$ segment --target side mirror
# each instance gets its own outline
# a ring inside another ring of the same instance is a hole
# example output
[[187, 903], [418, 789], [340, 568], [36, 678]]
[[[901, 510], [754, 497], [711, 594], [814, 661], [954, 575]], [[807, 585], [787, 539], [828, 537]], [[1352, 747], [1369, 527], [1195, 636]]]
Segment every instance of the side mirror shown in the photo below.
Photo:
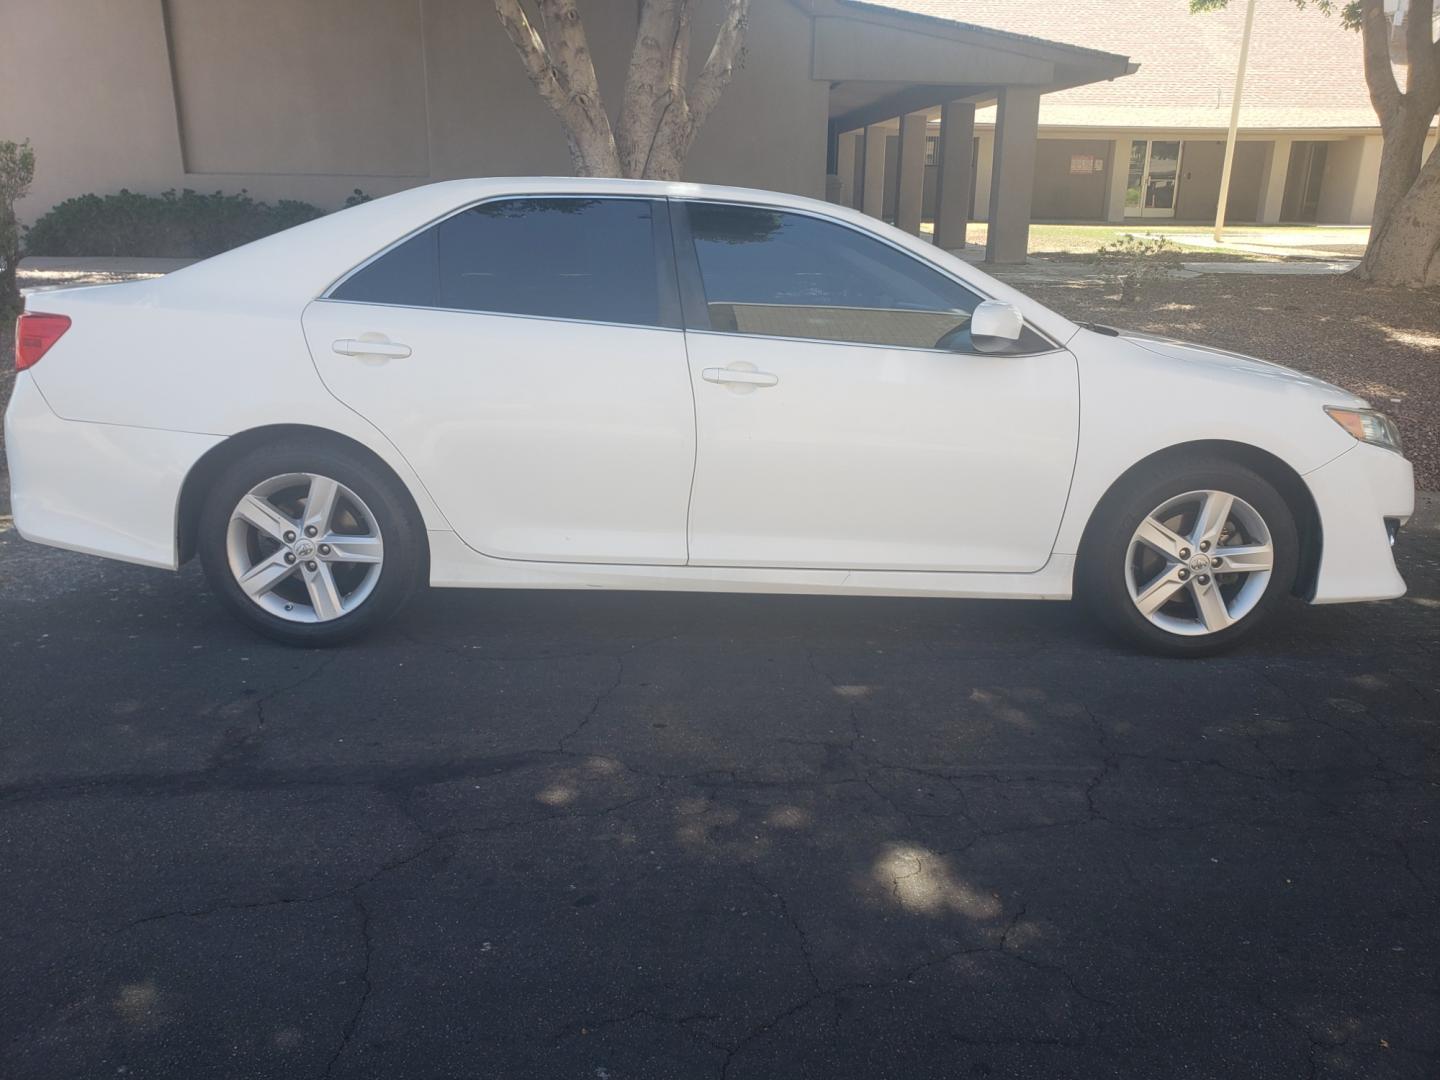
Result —
[[968, 326], [973, 347], [981, 353], [1001, 352], [1020, 339], [1025, 321], [1019, 309], [1010, 303], [994, 300], [984, 300], [973, 310]]

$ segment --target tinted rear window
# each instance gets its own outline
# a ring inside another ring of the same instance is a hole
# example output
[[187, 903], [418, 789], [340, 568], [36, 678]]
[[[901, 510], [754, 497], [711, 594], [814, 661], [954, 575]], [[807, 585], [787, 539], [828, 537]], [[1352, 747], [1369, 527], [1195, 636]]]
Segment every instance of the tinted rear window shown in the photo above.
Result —
[[400, 245], [347, 280], [332, 294], [334, 299], [643, 325], [663, 325], [662, 298], [662, 273], [671, 273], [668, 263], [657, 257], [656, 213], [650, 201], [637, 199], [540, 198], [491, 201], [455, 215]]

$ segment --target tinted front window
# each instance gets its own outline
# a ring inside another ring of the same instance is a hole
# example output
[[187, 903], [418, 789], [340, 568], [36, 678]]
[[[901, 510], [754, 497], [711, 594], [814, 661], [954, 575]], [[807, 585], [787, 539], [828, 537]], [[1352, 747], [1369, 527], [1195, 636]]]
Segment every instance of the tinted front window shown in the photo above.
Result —
[[696, 203], [689, 206], [689, 218], [713, 329], [744, 333], [927, 348], [966, 325], [980, 298], [964, 287], [895, 248], [847, 227], [806, 216], [751, 207]]
[[646, 200], [541, 198], [494, 201], [463, 211], [400, 245], [348, 279], [332, 295], [337, 299], [645, 325], [661, 325], [661, 281], [652, 204]]

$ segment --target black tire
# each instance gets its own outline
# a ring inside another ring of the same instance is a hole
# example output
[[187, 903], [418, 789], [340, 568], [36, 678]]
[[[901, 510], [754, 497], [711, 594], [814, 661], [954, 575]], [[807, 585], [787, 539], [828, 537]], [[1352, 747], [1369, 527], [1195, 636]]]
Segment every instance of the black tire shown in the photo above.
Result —
[[[1299, 562], [1299, 537], [1293, 512], [1275, 487], [1255, 471], [1224, 458], [1209, 457], [1185, 462], [1171, 458], [1143, 466], [1128, 474], [1100, 504], [1082, 543], [1075, 574], [1076, 593], [1103, 626], [1123, 640], [1148, 653], [1171, 657], [1195, 657], [1211, 655], [1231, 648], [1265, 621], [1292, 590]], [[1248, 613], [1224, 629], [1195, 637], [1172, 632], [1154, 624], [1135, 606], [1125, 577], [1130, 543], [1142, 521], [1157, 508], [1185, 493], [1204, 490], [1223, 491], [1243, 499], [1264, 519], [1273, 548], [1273, 568], [1264, 592]]]
[[[207, 495], [201, 509], [197, 529], [197, 550], [209, 583], [229, 611], [242, 623], [270, 638], [295, 647], [327, 647], [351, 640], [369, 632], [395, 614], [421, 584], [426, 570], [427, 554], [423, 525], [409, 495], [394, 476], [360, 453], [338, 446], [288, 440], [252, 449], [225, 467]], [[232, 572], [227, 553], [227, 534], [234, 509], [248, 492], [269, 478], [291, 473], [313, 473], [336, 480], [362, 499], [379, 526], [385, 550], [378, 577], [368, 595], [354, 609], [326, 622], [294, 623], [262, 608], [243, 591]]]

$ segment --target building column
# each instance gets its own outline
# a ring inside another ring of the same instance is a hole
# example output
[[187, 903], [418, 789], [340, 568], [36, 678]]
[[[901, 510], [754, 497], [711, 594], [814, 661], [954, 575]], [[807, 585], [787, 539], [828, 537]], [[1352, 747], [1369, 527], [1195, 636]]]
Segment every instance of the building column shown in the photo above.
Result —
[[971, 209], [973, 220], [988, 222], [991, 183], [994, 161], [994, 129], [980, 132], [978, 136], [977, 156], [975, 175], [975, 191], [972, 198]]
[[1363, 137], [1360, 149], [1355, 181], [1351, 197], [1348, 223], [1368, 225], [1373, 221], [1374, 204], [1377, 195], [1379, 167], [1383, 146], [1383, 138], [1378, 135], [1368, 135]]
[[897, 184], [898, 192], [896, 223], [899, 228], [913, 235], [919, 236], [922, 215], [928, 118], [925, 112], [913, 112], [901, 117]]
[[1125, 218], [1125, 208], [1130, 162], [1131, 138], [1112, 139], [1109, 164], [1110, 172], [1107, 185], [1106, 222], [1122, 223]]
[[1263, 224], [1274, 224], [1280, 221], [1290, 158], [1292, 140], [1288, 138], [1276, 138], [1272, 143], [1262, 175], [1261, 184], [1261, 196], [1258, 217], [1258, 221]]
[[972, 203], [972, 182], [975, 105], [969, 102], [949, 102], [942, 105], [941, 125], [937, 150], [937, 183], [934, 242], [939, 248], [951, 250], [964, 248]]
[[865, 129], [862, 204], [860, 208], [863, 212], [877, 218], [883, 218], [884, 207], [886, 151], [887, 133], [883, 127], [873, 125]]
[[995, 143], [990, 196], [986, 261], [993, 263], [1022, 263], [1026, 260], [1037, 146], [1039, 91], [1028, 87], [1013, 86], [1002, 89], [999, 96], [995, 128]]
[[839, 182], [834, 201], [840, 205], [850, 207], [855, 207], [855, 183], [857, 163], [860, 152], [860, 131], [850, 131], [838, 134], [836, 153], [836, 173]]

